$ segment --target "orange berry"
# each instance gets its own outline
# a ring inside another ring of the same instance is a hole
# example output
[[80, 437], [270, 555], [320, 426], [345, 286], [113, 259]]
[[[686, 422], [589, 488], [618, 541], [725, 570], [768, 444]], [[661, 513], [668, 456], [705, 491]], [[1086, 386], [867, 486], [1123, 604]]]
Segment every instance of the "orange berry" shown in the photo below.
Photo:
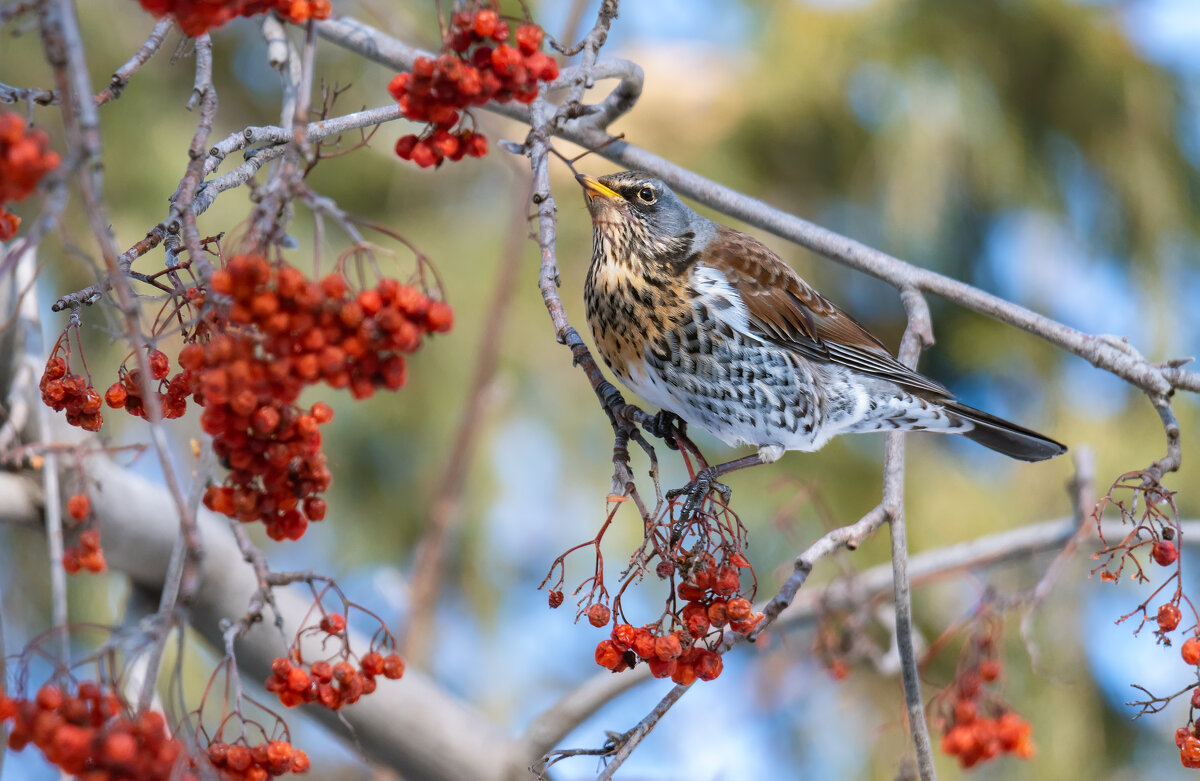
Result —
[[658, 637], [655, 641], [655, 654], [658, 659], [664, 660], [671, 660], [679, 657], [682, 653], [682, 646], [678, 636], [672, 632], [672, 634]]
[[331, 635], [339, 634], [346, 629], [346, 619], [340, 614], [334, 612], [323, 617], [320, 622], [320, 629]]
[[1194, 736], [1190, 736], [1185, 739], [1181, 748], [1181, 762], [1188, 768], [1200, 766], [1200, 739]]
[[393, 653], [384, 658], [383, 663], [383, 673], [386, 678], [395, 680], [403, 676], [405, 669], [405, 665], [402, 659], [398, 654]]
[[753, 609], [751, 603], [744, 598], [739, 597], [729, 600], [726, 606], [726, 614], [730, 622], [741, 622], [749, 620], [753, 614]]
[[453, 311], [447, 303], [440, 301], [433, 301], [430, 304], [426, 314], [426, 321], [430, 329], [437, 332], [446, 332], [452, 329], [454, 317]]
[[288, 688], [292, 691], [299, 693], [309, 688], [311, 682], [308, 673], [304, 670], [300, 668], [292, 668], [287, 674], [286, 679]]
[[90, 500], [85, 494], [76, 494], [69, 497], [66, 507], [69, 516], [77, 521], [81, 521], [85, 519], [90, 511]]
[[975, 721], [977, 714], [977, 706], [975, 701], [971, 699], [959, 699], [955, 702], [954, 709], [954, 716], [956, 724], [969, 724]]
[[383, 665], [384, 659], [382, 655], [373, 651], [363, 655], [360, 661], [361, 668], [364, 674], [371, 676], [378, 675], [383, 672]]
[[1181, 656], [1185, 663], [1191, 665], [1195, 665], [1200, 664], [1200, 639], [1194, 636], [1187, 639], [1183, 644], [1181, 648]]
[[118, 763], [130, 762], [137, 754], [137, 742], [133, 735], [127, 732], [115, 732], [106, 737], [103, 744], [103, 755], [107, 760]]
[[595, 627], [601, 627], [606, 626], [611, 617], [611, 610], [605, 605], [597, 603], [590, 606], [587, 611], [587, 616], [590, 624]]
[[982, 680], [990, 682], [998, 679], [1001, 672], [1001, 665], [999, 661], [994, 659], [985, 659], [980, 663], [979, 672]]
[[595, 660], [598, 665], [614, 671], [623, 664], [623, 652], [617, 644], [611, 640], [603, 640], [597, 646], [595, 652]]

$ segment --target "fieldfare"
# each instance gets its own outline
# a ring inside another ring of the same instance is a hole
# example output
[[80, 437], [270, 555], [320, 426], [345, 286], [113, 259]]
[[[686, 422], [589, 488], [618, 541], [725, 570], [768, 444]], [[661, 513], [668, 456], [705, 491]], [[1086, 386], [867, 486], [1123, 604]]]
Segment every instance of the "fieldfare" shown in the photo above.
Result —
[[728, 445], [756, 445], [758, 453], [713, 468], [707, 479], [753, 464], [774, 462], [787, 450], [816, 451], [838, 434], [896, 430], [956, 433], [1015, 459], [1037, 462], [1064, 453], [1067, 447], [1042, 435], [956, 401], [947, 388], [903, 365], [865, 328], [811, 287], [770, 249], [752, 237], [698, 215], [659, 180], [643, 172], [628, 171], [597, 178], [579, 175], [593, 224], [593, 254], [585, 285], [586, 314], [599, 354], [625, 385], [649, 402], [709, 431]]

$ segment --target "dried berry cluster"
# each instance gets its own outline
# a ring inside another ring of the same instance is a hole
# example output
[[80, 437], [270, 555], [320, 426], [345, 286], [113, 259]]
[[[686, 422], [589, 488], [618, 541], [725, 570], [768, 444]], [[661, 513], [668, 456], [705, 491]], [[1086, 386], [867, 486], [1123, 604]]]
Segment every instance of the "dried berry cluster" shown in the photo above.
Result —
[[559, 71], [556, 61], [541, 50], [545, 32], [535, 24], [523, 24], [515, 32], [515, 47], [506, 43], [512, 33], [509, 26], [489, 4], [455, 13], [441, 55], [435, 59], [421, 57], [415, 61], [412, 72], [399, 74], [389, 83], [388, 90], [399, 103], [403, 115], [409, 119], [429, 123], [421, 135], [410, 134], [399, 139], [395, 150], [397, 155], [422, 167], [438, 166], [445, 158], [456, 162], [465, 156], [480, 157], [487, 153], [487, 142], [484, 136], [460, 125], [464, 109], [491, 101], [531, 103], [537, 96], [540, 82], [554, 81]]
[[261, 781], [289, 773], [304, 774], [311, 768], [311, 761], [304, 751], [296, 748], [287, 740], [273, 740], [251, 746], [243, 742], [231, 744], [216, 740], [208, 746], [206, 753], [211, 764], [222, 771], [222, 776], [233, 781]]
[[[346, 619], [340, 613], [330, 613], [323, 616], [318, 627], [302, 630], [287, 657], [273, 659], [272, 673], [265, 682], [266, 691], [276, 693], [285, 706], [294, 707], [303, 703], [315, 703], [333, 711], [356, 702], [364, 695], [373, 693], [377, 686], [376, 677], [380, 675], [392, 680], [401, 678], [405, 670], [404, 662], [398, 654], [392, 653], [385, 656], [374, 649], [361, 656], [357, 667], [350, 661], [353, 657], [345, 644]], [[306, 663], [299, 652], [300, 635], [313, 631], [343, 640], [340, 650], [329, 658]]]
[[6, 202], [22, 200], [28, 196], [47, 172], [57, 167], [60, 161], [58, 154], [48, 149], [49, 138], [45, 132], [40, 130], [28, 130], [24, 119], [16, 113], [0, 114], [0, 241], [6, 241], [14, 236], [20, 224], [20, 218], [5, 211]]
[[142, 8], [158, 17], [170, 14], [185, 34], [196, 37], [237, 17], [248, 17], [270, 12], [274, 12], [289, 22], [297, 24], [313, 19], [326, 19], [331, 15], [331, 0], [139, 0]]
[[[748, 634], [760, 624], [764, 617], [761, 613], [756, 614], [749, 600], [735, 595], [741, 588], [738, 567], [728, 563], [718, 566], [713, 554], [705, 553], [695, 559], [690, 578], [677, 587], [679, 600], [687, 600], [682, 608], [671, 614], [671, 624], [678, 627], [671, 631], [653, 626], [635, 628], [627, 624], [615, 624], [611, 638], [597, 645], [595, 657], [598, 664], [617, 673], [633, 666], [638, 657], [648, 662], [652, 674], [659, 678], [671, 677], [676, 683], [689, 684], [696, 679], [711, 680], [720, 675], [723, 665], [720, 655], [702, 645], [705, 640], [711, 646], [718, 644], [724, 627], [741, 634]], [[593, 604], [586, 613], [593, 626], [604, 626], [612, 613], [606, 605]], [[744, 561], [738, 553], [731, 560]]]
[[11, 722], [7, 745], [18, 752], [31, 743], [42, 751], [46, 759], [66, 773], [78, 775], [91, 781], [157, 781], [168, 777], [196, 781], [195, 764], [188, 759], [183, 744], [169, 735], [162, 714], [150, 710], [135, 718], [125, 716], [118, 696], [94, 682], [79, 682], [74, 695], [53, 684], [43, 685], [33, 699], [10, 698], [0, 693], [0, 725]]
[[47, 362], [39, 384], [43, 403], [56, 411], [66, 411], [66, 419], [69, 424], [91, 432], [99, 431], [103, 422], [101, 397], [84, 376], [71, 373], [69, 363], [69, 350], [65, 348], [66, 340], [61, 337]]
[[[352, 294], [341, 274], [331, 274], [317, 284], [289, 265], [274, 267], [259, 256], [238, 256], [212, 275], [211, 290], [230, 301], [224, 317], [214, 305], [198, 329], [199, 339], [180, 350], [181, 381], [204, 410], [200, 424], [214, 439], [214, 451], [231, 470], [223, 485], [210, 487], [204, 498], [207, 507], [245, 522], [263, 520], [272, 539], [299, 539], [310, 521], [322, 521], [327, 507], [320, 495], [332, 480], [325, 463], [318, 426], [332, 420], [332, 409], [320, 401], [305, 413], [294, 403], [306, 386], [323, 381], [334, 388], [349, 388], [354, 398], [367, 398], [378, 388], [399, 389], [406, 380], [405, 354], [418, 349], [424, 334], [449, 330], [454, 316], [446, 303], [432, 300], [415, 288], [384, 278], [376, 288]], [[170, 405], [176, 381], [172, 380], [165, 398]]]

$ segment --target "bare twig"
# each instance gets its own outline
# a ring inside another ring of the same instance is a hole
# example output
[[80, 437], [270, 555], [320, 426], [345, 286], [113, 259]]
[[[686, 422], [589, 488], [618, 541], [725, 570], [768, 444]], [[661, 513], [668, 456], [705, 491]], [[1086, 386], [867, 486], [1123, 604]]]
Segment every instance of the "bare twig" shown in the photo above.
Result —
[[129, 60], [115, 71], [111, 78], [109, 86], [96, 95], [94, 99], [98, 107], [120, 96], [132, 77], [160, 48], [167, 35], [173, 26], [173, 22], [169, 16], [161, 19], [156, 23], [148, 38]]
[[[895, 622], [895, 639], [898, 653], [911, 734], [921, 780], [928, 781], [936, 778], [928, 729], [924, 714], [924, 703], [921, 695], [919, 674], [913, 639], [911, 591], [907, 569], [908, 557], [904, 495], [904, 468], [905, 438], [903, 432], [890, 432], [885, 447], [882, 505], [888, 518], [891, 535]], [[933, 343], [930, 313], [924, 298], [914, 288], [903, 288], [901, 294], [908, 320], [897, 359], [911, 368], [916, 368], [921, 350]]]

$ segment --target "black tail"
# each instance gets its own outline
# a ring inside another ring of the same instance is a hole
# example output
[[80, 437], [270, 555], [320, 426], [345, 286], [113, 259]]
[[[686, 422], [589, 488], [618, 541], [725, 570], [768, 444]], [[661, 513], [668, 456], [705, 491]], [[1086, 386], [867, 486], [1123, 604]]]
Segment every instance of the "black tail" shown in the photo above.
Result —
[[1067, 451], [1067, 447], [1038, 433], [955, 401], [939, 402], [945, 409], [974, 423], [975, 428], [962, 435], [986, 447], [1015, 459], [1033, 462], [1055, 457]]

